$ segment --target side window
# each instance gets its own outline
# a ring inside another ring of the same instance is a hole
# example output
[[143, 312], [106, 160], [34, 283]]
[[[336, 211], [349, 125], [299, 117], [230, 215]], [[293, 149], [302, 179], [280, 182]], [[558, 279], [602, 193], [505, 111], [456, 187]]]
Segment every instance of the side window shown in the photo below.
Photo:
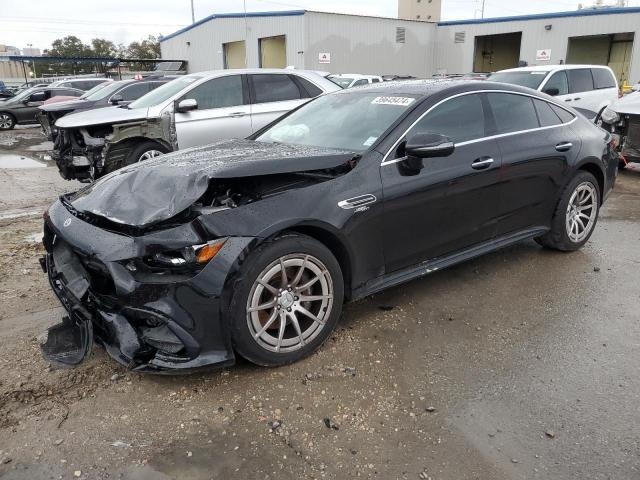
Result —
[[194, 88], [183, 96], [180, 100], [187, 99], [194, 99], [197, 101], [199, 110], [237, 106], [244, 104], [242, 79], [240, 75], [230, 75], [210, 80]]
[[568, 69], [567, 73], [569, 81], [570, 93], [577, 93], [591, 91], [595, 88], [594, 87], [593, 78], [590, 69]]
[[609, 70], [601, 68], [595, 68], [591, 70], [593, 77], [594, 85], [595, 89], [615, 88], [617, 87], [615, 78]]
[[296, 80], [300, 83], [307, 93], [309, 98], [314, 98], [322, 94], [323, 92], [322, 90], [312, 83], [304, 78], [299, 76], [295, 76]]
[[540, 124], [542, 127], [558, 125], [562, 123], [559, 117], [554, 111], [549, 103], [538, 99], [533, 100]]
[[560, 71], [553, 74], [547, 82], [543, 90], [546, 94], [550, 89], [557, 89], [558, 91], [557, 95], [567, 95], [569, 92], [568, 80], [565, 71]]
[[574, 119], [574, 115], [570, 113], [566, 110], [562, 108], [555, 105], [551, 105], [551, 107], [561, 120], [563, 123], [567, 123]]
[[137, 99], [149, 91], [149, 83], [138, 83], [126, 87], [115, 94], [121, 96], [123, 100], [128, 101]]
[[263, 103], [292, 100], [296, 100], [302, 98], [298, 87], [288, 75], [278, 74], [257, 74], [249, 76], [253, 84], [255, 97], [254, 102], [258, 104]]
[[381, 81], [377, 78], [373, 78], [372, 81], [372, 83], [378, 83]]
[[359, 79], [361, 80], [357, 80], [353, 85], [353, 87], [361, 86], [366, 85], [368, 84], [368, 80], [364, 79]]
[[516, 94], [488, 93], [487, 97], [492, 110], [498, 134], [501, 134], [533, 129], [539, 127], [537, 116], [531, 97]]
[[471, 94], [454, 98], [446, 101], [438, 106], [417, 123], [413, 130], [416, 133], [435, 133], [447, 136], [454, 142], [458, 143], [485, 137], [485, 123], [484, 112], [480, 95], [476, 94]]

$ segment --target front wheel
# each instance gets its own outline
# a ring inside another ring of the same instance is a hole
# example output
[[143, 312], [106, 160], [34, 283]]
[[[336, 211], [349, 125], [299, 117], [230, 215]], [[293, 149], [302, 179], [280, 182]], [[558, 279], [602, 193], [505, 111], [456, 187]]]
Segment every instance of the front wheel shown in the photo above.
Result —
[[10, 130], [14, 128], [16, 123], [15, 119], [11, 114], [7, 113], [0, 113], [0, 130]]
[[157, 143], [150, 141], [145, 141], [132, 148], [127, 157], [125, 165], [129, 165], [148, 160], [167, 153], [167, 149]]
[[569, 183], [563, 193], [553, 218], [551, 230], [543, 236], [536, 239], [537, 242], [546, 247], [564, 251], [574, 251], [580, 249], [589, 239], [593, 232], [598, 219], [600, 202], [600, 193], [598, 183], [594, 176], [590, 173], [585, 171], [580, 171]]
[[249, 256], [241, 270], [238, 282], [235, 286], [230, 308], [232, 337], [236, 351], [247, 360], [262, 366], [278, 366], [294, 362], [311, 354], [329, 337], [341, 314], [344, 291], [342, 272], [336, 259], [323, 244], [307, 236], [290, 233], [279, 236], [261, 245]]

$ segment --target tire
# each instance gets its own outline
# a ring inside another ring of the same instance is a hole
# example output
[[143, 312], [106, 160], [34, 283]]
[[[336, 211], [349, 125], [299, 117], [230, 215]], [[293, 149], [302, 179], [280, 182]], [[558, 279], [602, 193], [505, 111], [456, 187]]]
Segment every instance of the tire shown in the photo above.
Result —
[[[152, 141], [144, 141], [135, 146], [131, 150], [127, 156], [124, 166], [130, 165], [142, 161], [167, 153], [169, 151], [164, 146]], [[147, 156], [147, 158], [143, 157]]]
[[596, 179], [591, 173], [584, 171], [579, 171], [575, 177], [568, 183], [563, 192], [553, 217], [550, 231], [543, 236], [535, 239], [539, 244], [545, 247], [562, 251], [574, 251], [579, 249], [589, 240], [596, 226], [599, 213], [601, 193]]
[[14, 128], [16, 124], [16, 120], [14, 116], [9, 113], [4, 112], [0, 112], [0, 130], [10, 130]]
[[[344, 292], [343, 275], [339, 264], [327, 247], [310, 237], [294, 233], [285, 233], [265, 242], [250, 254], [241, 268], [236, 280], [229, 310], [232, 342], [237, 353], [252, 363], [263, 366], [272, 367], [290, 364], [308, 356], [320, 347], [331, 334], [341, 315]], [[282, 264], [287, 276], [287, 282], [282, 284]], [[300, 308], [313, 315], [315, 320], [306, 315]]]

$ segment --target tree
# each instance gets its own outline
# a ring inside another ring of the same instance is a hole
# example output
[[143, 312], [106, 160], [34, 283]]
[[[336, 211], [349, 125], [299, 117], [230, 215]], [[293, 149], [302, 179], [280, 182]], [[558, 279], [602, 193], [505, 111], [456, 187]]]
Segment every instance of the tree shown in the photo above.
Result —
[[150, 59], [161, 58], [159, 38], [150, 34], [148, 38], [139, 42], [134, 42], [130, 43], [127, 49], [127, 58], [141, 58]]
[[99, 38], [95, 38], [91, 40], [91, 46], [92, 56], [99, 57], [118, 57], [118, 49], [114, 43], [114, 42], [104, 39]]
[[91, 46], [85, 44], [76, 36], [72, 35], [53, 41], [51, 50], [45, 50], [45, 54], [52, 56], [84, 57], [93, 55], [92, 54]]

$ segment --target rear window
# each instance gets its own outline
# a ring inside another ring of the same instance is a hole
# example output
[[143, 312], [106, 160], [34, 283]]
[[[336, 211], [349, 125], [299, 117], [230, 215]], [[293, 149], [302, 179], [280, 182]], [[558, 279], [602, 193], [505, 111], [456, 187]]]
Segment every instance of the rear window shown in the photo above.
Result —
[[566, 110], [562, 108], [555, 105], [550, 104], [555, 113], [559, 116], [563, 123], [565, 123], [569, 122], [575, 118], [573, 114], [570, 113]]
[[591, 70], [592, 72], [594, 85], [595, 89], [617, 88], [616, 81], [613, 75], [609, 70], [601, 68], [596, 68]]
[[531, 98], [526, 96], [514, 94], [492, 93], [488, 93], [488, 100], [492, 110], [498, 134], [508, 133], [534, 129], [539, 127], [538, 118]]
[[593, 77], [590, 69], [568, 69], [567, 73], [569, 81], [570, 93], [577, 93], [590, 91], [594, 89]]
[[304, 78], [299, 76], [295, 76], [296, 80], [300, 83], [310, 98], [314, 98], [322, 94], [322, 90], [312, 83]]
[[298, 87], [288, 75], [276, 74], [256, 74], [250, 76], [254, 88], [255, 104], [301, 99], [301, 95]]
[[550, 104], [542, 100], [534, 99], [534, 103], [540, 124], [542, 127], [553, 126], [558, 125], [562, 123], [560, 119], [553, 109]]

